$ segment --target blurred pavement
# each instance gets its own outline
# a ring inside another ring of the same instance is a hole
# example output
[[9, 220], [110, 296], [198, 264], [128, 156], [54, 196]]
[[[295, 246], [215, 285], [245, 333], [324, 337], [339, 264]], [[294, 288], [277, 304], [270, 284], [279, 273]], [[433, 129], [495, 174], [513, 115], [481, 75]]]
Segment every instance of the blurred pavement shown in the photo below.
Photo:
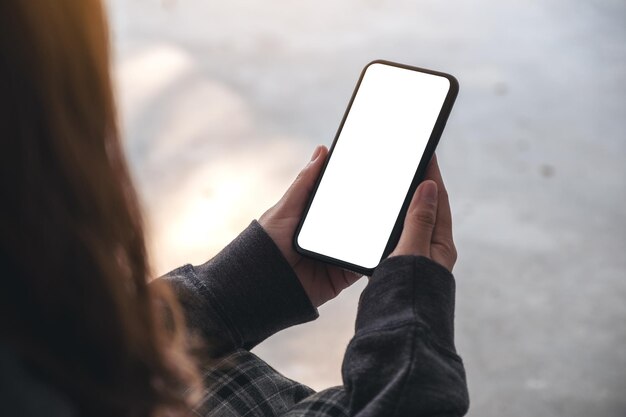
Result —
[[[338, 2], [302, 1], [109, 0], [120, 106], [129, 158], [146, 209], [154, 269], [159, 275], [183, 263], [201, 263], [212, 256], [281, 196], [318, 143], [330, 145], [362, 66], [373, 59], [381, 58], [453, 73], [462, 88], [437, 153], [451, 197], [459, 259], [457, 266], [457, 346], [466, 364], [472, 403], [469, 416], [519, 416], [618, 417], [626, 414], [626, 2], [616, 0], [416, 1], [346, 0]], [[254, 351], [288, 376], [319, 389], [341, 383], [340, 366], [343, 352], [350, 338], [361, 282], [320, 309], [321, 319], [286, 331], [261, 344]]]

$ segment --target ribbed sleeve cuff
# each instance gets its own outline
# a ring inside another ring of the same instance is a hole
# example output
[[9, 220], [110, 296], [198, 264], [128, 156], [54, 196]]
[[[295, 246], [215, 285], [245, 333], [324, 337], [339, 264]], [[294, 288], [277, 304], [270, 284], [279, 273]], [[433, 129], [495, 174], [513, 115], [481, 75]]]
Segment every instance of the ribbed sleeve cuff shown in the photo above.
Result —
[[452, 274], [436, 262], [424, 257], [406, 255], [388, 258], [381, 262], [374, 272], [361, 296], [356, 325], [357, 336], [362, 333], [389, 328], [415, 322], [425, 327], [432, 335], [435, 341], [441, 346], [456, 353], [454, 345], [454, 324], [455, 282]]
[[253, 220], [249, 226], [218, 254], [205, 264], [194, 268], [197, 284], [207, 302], [216, 307], [225, 323], [230, 329], [236, 345], [249, 348], [275, 333], [290, 326], [313, 320], [318, 317], [318, 311], [311, 303], [293, 270], [271, 238], [257, 221]]

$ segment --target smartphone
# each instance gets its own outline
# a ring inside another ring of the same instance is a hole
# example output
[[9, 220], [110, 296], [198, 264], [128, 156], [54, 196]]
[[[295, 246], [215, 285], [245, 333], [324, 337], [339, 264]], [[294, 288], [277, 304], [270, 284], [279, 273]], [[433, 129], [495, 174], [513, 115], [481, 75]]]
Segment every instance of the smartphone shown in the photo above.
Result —
[[376, 59], [367, 65], [363, 70], [330, 149], [329, 154], [294, 235], [293, 243], [296, 251], [304, 256], [323, 261], [362, 274], [371, 275], [376, 267], [395, 248], [400, 236], [408, 206], [434, 152], [458, 92], [458, 81], [449, 74]]

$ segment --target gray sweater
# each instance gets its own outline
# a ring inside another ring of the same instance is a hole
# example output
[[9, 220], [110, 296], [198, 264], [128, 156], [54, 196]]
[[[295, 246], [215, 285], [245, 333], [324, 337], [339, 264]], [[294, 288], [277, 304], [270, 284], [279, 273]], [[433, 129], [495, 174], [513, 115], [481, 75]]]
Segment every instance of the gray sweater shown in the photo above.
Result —
[[[204, 337], [211, 349], [211, 356], [225, 359], [203, 370], [207, 391], [196, 412], [200, 415], [231, 416], [341, 416], [463, 416], [469, 404], [464, 368], [454, 346], [454, 278], [444, 267], [424, 257], [400, 256], [386, 259], [375, 270], [360, 298], [354, 336], [347, 348], [342, 367], [343, 386], [331, 388], [318, 393], [281, 375], [248, 350], [282, 329], [318, 318], [318, 312], [311, 304], [296, 275], [278, 248], [257, 221], [253, 222], [221, 252], [201, 266], [185, 265], [160, 278], [170, 283], [182, 304], [189, 326]], [[11, 360], [11, 352], [0, 352], [0, 399], [4, 410], [16, 410], [12, 415], [39, 416], [44, 409], [47, 416], [72, 416], [72, 404], [67, 404], [48, 387], [31, 378], [22, 366]], [[32, 389], [40, 393], [33, 403]], [[10, 381], [22, 381], [17, 389]]]

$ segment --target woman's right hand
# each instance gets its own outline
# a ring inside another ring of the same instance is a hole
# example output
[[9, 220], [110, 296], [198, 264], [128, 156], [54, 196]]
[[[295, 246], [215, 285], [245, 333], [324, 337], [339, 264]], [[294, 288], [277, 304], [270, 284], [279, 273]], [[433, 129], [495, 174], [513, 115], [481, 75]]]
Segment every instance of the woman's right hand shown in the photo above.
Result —
[[402, 233], [396, 248], [389, 256], [409, 255], [424, 256], [442, 265], [451, 272], [456, 261], [457, 254], [452, 235], [452, 226], [450, 206], [447, 192], [444, 185], [435, 154], [426, 171], [425, 179], [416, 190], [407, 212]]

